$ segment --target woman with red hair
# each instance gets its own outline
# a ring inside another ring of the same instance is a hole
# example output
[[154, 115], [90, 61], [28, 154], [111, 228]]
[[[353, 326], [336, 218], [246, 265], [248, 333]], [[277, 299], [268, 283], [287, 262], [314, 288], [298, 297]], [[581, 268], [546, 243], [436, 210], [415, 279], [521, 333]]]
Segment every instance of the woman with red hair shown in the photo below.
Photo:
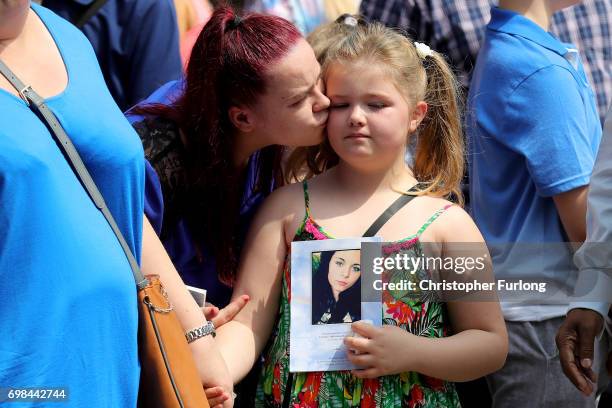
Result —
[[145, 101], [127, 113], [143, 141], [146, 156], [152, 167], [147, 169], [146, 211], [187, 284], [208, 289], [208, 299], [220, 305], [226, 304], [232, 291], [220, 287], [218, 277], [225, 282], [236, 268], [243, 234], [258, 203], [285, 178], [280, 161], [285, 147], [317, 145], [323, 138], [329, 100], [322, 94], [319, 84], [320, 67], [310, 46], [292, 24], [282, 18], [254, 13], [241, 17], [228, 7], [216, 10], [200, 35], [193, 49], [185, 80], [166, 84]]
[[285, 147], [318, 145], [323, 139], [329, 101], [320, 88], [320, 67], [311, 48], [293, 24], [279, 17], [253, 13], [240, 17], [231, 8], [223, 7], [215, 11], [199, 36], [191, 54], [184, 81], [177, 81], [164, 86], [128, 114], [143, 142], [148, 160], [145, 211], [186, 284], [207, 289], [207, 300], [218, 306], [228, 305], [232, 290], [221, 283], [231, 284], [243, 240], [255, 210], [265, 197], [285, 179], [281, 162]]

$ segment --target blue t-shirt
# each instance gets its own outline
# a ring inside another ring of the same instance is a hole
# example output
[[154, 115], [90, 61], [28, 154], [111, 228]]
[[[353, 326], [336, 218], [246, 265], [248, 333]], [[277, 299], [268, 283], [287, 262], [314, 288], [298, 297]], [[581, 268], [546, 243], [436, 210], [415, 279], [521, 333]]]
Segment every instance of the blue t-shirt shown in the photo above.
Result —
[[[81, 29], [93, 46], [106, 82], [110, 91], [121, 110], [125, 110], [145, 98], [164, 83], [180, 78], [182, 72], [179, 50], [179, 37], [175, 11], [172, 0], [108, 0], [87, 22]], [[66, 19], [76, 21], [94, 0], [44, 0], [44, 5]]]
[[[138, 318], [135, 283], [126, 257], [106, 220], [87, 194], [47, 128], [21, 99], [0, 89], [0, 338], [0, 387], [64, 387], [68, 389], [68, 403], [59, 405], [74, 407], [135, 407], [140, 373], [137, 344]], [[62, 93], [47, 99], [47, 103], [70, 136], [98, 187], [132, 251], [140, 259], [142, 235], [144, 172], [143, 150], [137, 136], [109, 94], [90, 44], [80, 31], [45, 8], [32, 3], [32, 8], [45, 24], [61, 53], [68, 75], [68, 85]], [[17, 403], [10, 406], [31, 406]]]
[[493, 8], [492, 15], [473, 75], [468, 99], [467, 126], [469, 149], [470, 192], [473, 216], [491, 249], [497, 278], [519, 278], [544, 279], [565, 289], [572, 286], [572, 270], [571, 254], [567, 248], [558, 246], [559, 251], [525, 254], [525, 247], [512, 243], [563, 243], [566, 237], [552, 197], [588, 184], [601, 136], [601, 129], [593, 92], [588, 83], [577, 52], [571, 44], [564, 44], [530, 20], [512, 11]]
[[[215, 259], [211, 249], [202, 243], [196, 247], [184, 217], [179, 214], [178, 220], [161, 239], [164, 246], [173, 263], [186, 284], [207, 290], [207, 301], [217, 306], [222, 307], [226, 306], [231, 298], [232, 290], [220, 281], [218, 276]], [[243, 243], [248, 229], [256, 211], [265, 198], [274, 188], [273, 182], [263, 189], [257, 190], [257, 179], [260, 167], [258, 151], [250, 157], [248, 164], [246, 177], [240, 209], [239, 222], [240, 228], [237, 239], [239, 246]], [[146, 160], [145, 205], [145, 214], [158, 234], [161, 233], [167, 207], [159, 178], [154, 168]], [[183, 90], [184, 82], [180, 81], [171, 81], [160, 88], [140, 104], [171, 104], [179, 98]], [[132, 114], [128, 112], [126, 117], [134, 124], [144, 119], [141, 115]]]

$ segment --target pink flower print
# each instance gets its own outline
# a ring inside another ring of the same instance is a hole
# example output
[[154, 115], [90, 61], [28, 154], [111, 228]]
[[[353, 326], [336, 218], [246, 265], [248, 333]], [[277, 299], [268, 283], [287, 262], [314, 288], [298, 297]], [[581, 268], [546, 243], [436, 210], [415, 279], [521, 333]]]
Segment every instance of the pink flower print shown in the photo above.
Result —
[[312, 235], [315, 239], [316, 240], [324, 240], [328, 238], [314, 225], [313, 224], [309, 218], [305, 223], [305, 230]]
[[414, 237], [414, 238], [404, 241], [393, 243], [383, 246], [383, 254], [386, 255], [396, 253], [404, 249], [406, 249], [410, 248], [418, 241], [418, 237]]

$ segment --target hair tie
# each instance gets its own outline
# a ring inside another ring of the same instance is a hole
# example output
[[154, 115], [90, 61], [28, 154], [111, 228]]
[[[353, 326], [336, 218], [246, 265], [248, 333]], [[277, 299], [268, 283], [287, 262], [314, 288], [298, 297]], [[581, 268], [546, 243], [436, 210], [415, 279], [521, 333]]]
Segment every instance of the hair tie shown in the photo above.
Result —
[[352, 16], [348, 15], [350, 16], [346, 16], [343, 20], [343, 24], [353, 27], [356, 27], [358, 24], [358, 20]]
[[235, 17], [227, 23], [227, 27], [230, 29], [236, 29], [242, 22], [242, 18], [238, 15], [237, 14], [233, 16]]
[[344, 25], [355, 28], [356, 27], [361, 24], [365, 23], [361, 18], [357, 18], [351, 14], [345, 13], [338, 17], [335, 21], [336, 23]]
[[433, 56], [434, 52], [429, 46], [423, 43], [418, 42], [414, 42], [414, 43], [417, 53], [421, 59], [425, 59], [427, 57]]

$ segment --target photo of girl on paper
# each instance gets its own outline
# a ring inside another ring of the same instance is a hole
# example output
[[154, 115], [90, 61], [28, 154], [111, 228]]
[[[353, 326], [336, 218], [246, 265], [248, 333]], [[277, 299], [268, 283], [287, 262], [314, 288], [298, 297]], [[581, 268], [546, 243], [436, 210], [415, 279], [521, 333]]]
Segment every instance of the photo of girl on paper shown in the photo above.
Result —
[[360, 250], [340, 250], [332, 251], [313, 252], [312, 257], [312, 325], [328, 324], [351, 323], [361, 319], [361, 277]]

